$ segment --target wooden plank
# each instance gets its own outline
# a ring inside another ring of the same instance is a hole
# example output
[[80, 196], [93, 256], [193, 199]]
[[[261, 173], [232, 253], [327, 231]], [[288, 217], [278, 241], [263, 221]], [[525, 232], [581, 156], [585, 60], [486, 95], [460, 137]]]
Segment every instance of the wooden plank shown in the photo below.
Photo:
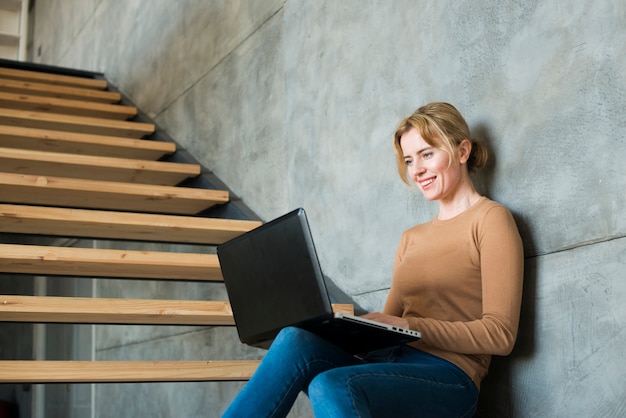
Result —
[[156, 300], [148, 299], [92, 298], [37, 296], [0, 295], [0, 322], [66, 323], [85, 324], [124, 324], [147, 325], [181, 325], [216, 326], [234, 326], [234, 321], [230, 304], [225, 301]]
[[6, 79], [0, 78], [0, 91], [60, 98], [75, 100], [81, 100], [108, 103], [118, 103], [121, 99], [121, 94], [117, 92], [90, 89], [74, 87], [60, 86], [49, 84]]
[[22, 174], [95, 180], [162, 185], [176, 185], [186, 179], [198, 176], [200, 172], [200, 166], [196, 164], [138, 160], [129, 159], [46, 152], [7, 148], [0, 148], [0, 167], [3, 172]]
[[[235, 324], [230, 303], [226, 301], [168, 300], [135, 299], [33, 296], [0, 295], [0, 322], [70, 323], [77, 324], [123, 324], [146, 325], [183, 325], [206, 326], [234, 326]], [[333, 310], [344, 309], [346, 305], [341, 305], [337, 308], [333, 304]]]
[[193, 188], [100, 181], [46, 176], [26, 175], [0, 172], [0, 201], [7, 203], [82, 208], [105, 209], [138, 212], [161, 213], [187, 215], [196, 214], [215, 205], [227, 203], [229, 199], [228, 191]]
[[103, 79], [99, 79], [82, 77], [56, 74], [44, 72], [6, 68], [0, 68], [0, 78], [50, 84], [75, 87], [103, 90], [108, 87], [107, 81]]
[[162, 157], [175, 152], [176, 148], [175, 143], [148, 140], [124, 138], [108, 136], [83, 134], [0, 125], [0, 147], [27, 149], [31, 150], [89, 155], [97, 155], [101, 157], [109, 157], [148, 160], [157, 160]]
[[239, 220], [151, 214], [143, 214], [107, 211], [42, 207], [20, 205], [0, 204], [0, 232], [96, 238], [123, 239], [141, 241], [169, 242], [217, 245], [262, 225], [260, 221]]
[[332, 304], [333, 313], [334, 312], [340, 312], [345, 314], [354, 315], [354, 305], [350, 304]]
[[248, 380], [255, 371], [259, 364], [259, 360], [205, 361], [46, 361], [2, 360], [0, 364], [0, 383], [119, 383], [142, 382], [184, 382], [207, 381], [235, 381]]
[[185, 253], [117, 250], [8, 244], [0, 244], [0, 272], [36, 275], [47, 275], [76, 276], [89, 278], [96, 277], [203, 281], [218, 282], [223, 280], [218, 258], [215, 254]]
[[154, 124], [137, 122], [78, 116], [23, 110], [19, 110], [0, 108], [0, 124], [4, 125], [40, 129], [57, 130], [67, 132], [72, 132], [98, 135], [113, 136], [129, 138], [142, 138], [152, 134], [155, 130]]
[[5, 92], [0, 92], [0, 107], [12, 109], [21, 110], [66, 114], [77, 116], [123, 120], [131, 119], [137, 115], [137, 107], [131, 106], [64, 99]]

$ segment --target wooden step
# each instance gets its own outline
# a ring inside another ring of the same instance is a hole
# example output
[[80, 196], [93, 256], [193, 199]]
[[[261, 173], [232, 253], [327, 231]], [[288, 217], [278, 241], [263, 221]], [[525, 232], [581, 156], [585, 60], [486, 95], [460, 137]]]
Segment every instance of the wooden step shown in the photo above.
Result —
[[[123, 324], [146, 325], [182, 325], [205, 326], [235, 326], [231, 305], [227, 301], [169, 300], [102, 298], [0, 295], [0, 322], [68, 323], [79, 324]], [[334, 312], [352, 313], [353, 306], [348, 304], [333, 304]]]
[[186, 179], [195, 177], [200, 174], [200, 166], [195, 164], [188, 164], [168, 162], [137, 160], [128, 159], [36, 151], [8, 148], [0, 148], [0, 169], [4, 172], [11, 173], [85, 179], [147, 184], [166, 185], [176, 185]]
[[82, 134], [0, 125], [0, 147], [31, 149], [29, 150], [92, 155], [97, 155], [101, 157], [109, 157], [148, 160], [157, 160], [162, 157], [175, 152], [176, 148], [175, 143], [148, 140], [134, 139], [97, 135]]
[[0, 322], [66, 323], [81, 324], [124, 324], [147, 325], [185, 325], [208, 326], [234, 326], [234, 321], [230, 304], [226, 301], [166, 300], [105, 298], [0, 295]]
[[0, 67], [0, 78], [24, 81], [66, 86], [92, 89], [101, 90], [105, 90], [108, 86], [107, 81], [103, 79], [90, 78], [55, 74], [44, 72], [5, 68]]
[[228, 202], [230, 195], [227, 191], [180, 187], [125, 183], [18, 174], [0, 172], [0, 200], [6, 203], [98, 209], [188, 215], [196, 214], [215, 205]]
[[72, 100], [5, 92], [0, 92], [0, 107], [18, 110], [23, 110], [39, 112], [45, 112], [86, 117], [101, 118], [120, 120], [126, 120], [134, 118], [137, 114], [137, 108], [133, 106]]
[[262, 225], [260, 221], [255, 221], [164, 215], [59, 208], [4, 204], [0, 204], [0, 232], [62, 236], [116, 239], [142, 241], [188, 243], [217, 245]]
[[30, 128], [54, 130], [98, 135], [113, 136], [128, 138], [142, 138], [152, 134], [155, 130], [154, 124], [136, 122], [68, 115], [52, 113], [0, 108], [0, 125], [17, 126]]
[[121, 94], [117, 92], [97, 90], [85, 88], [61, 86], [43, 83], [4, 79], [0, 78], [0, 91], [59, 98], [75, 100], [81, 100], [106, 103], [119, 103], [121, 100]]
[[259, 364], [259, 360], [205, 361], [40, 361], [6, 360], [0, 362], [0, 383], [122, 383], [145, 382], [186, 382], [209, 381], [237, 381], [248, 380], [255, 371]]
[[45, 246], [5, 244], [0, 244], [0, 272], [35, 275], [55, 275], [66, 276], [151, 279], [219, 282], [223, 280], [218, 258], [215, 254], [183, 253], [147, 251], [137, 251]]

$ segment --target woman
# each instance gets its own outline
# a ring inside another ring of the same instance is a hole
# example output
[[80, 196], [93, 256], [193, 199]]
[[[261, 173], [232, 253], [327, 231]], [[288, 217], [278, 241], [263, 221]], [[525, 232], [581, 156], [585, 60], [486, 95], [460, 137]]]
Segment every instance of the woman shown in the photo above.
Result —
[[471, 141], [467, 124], [456, 108], [446, 103], [431, 103], [420, 108], [400, 123], [394, 135], [394, 146], [400, 175], [403, 181], [420, 189], [426, 199], [438, 201], [439, 213], [433, 220], [409, 229], [402, 236], [395, 260], [392, 283], [383, 312], [366, 314], [367, 318], [420, 331], [423, 339], [419, 342], [376, 351], [359, 358], [308, 332], [294, 327], [285, 328], [279, 334], [254, 375], [225, 413], [224, 417], [285, 417], [300, 391], [308, 393], [316, 417], [471, 417], [475, 412], [481, 380], [486, 376], [492, 355], [506, 355], [511, 352], [517, 335], [523, 281], [523, 252], [521, 240], [513, 218], [505, 207], [480, 195], [472, 183], [469, 172], [486, 164], [487, 154], [483, 146]]

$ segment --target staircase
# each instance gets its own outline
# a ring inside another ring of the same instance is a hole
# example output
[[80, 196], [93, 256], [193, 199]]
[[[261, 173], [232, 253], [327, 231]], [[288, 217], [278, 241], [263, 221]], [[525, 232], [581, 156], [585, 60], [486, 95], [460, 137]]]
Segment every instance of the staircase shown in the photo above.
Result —
[[[97, 74], [66, 75], [51, 67], [29, 67], [25, 69], [7, 62], [0, 62], [0, 273], [34, 276], [52, 276], [206, 282], [219, 283], [222, 279], [216, 254], [85, 248], [58, 245], [77, 239], [129, 240], [148, 244], [161, 242], [215, 246], [258, 226], [262, 223], [236, 199], [213, 177], [161, 133], [118, 92]], [[122, 324], [234, 326], [233, 316], [228, 301], [122, 299], [19, 295], [1, 295], [0, 300], [0, 322], [96, 324]], [[144, 361], [82, 361], [0, 360], [0, 383], [78, 383], [208, 381], [247, 380], [256, 369], [258, 361], [236, 359], [216, 361], [163, 361], [148, 359]], [[335, 305], [335, 309], [351, 313], [352, 305]], [[38, 246], [31, 243], [30, 237], [37, 237]]]

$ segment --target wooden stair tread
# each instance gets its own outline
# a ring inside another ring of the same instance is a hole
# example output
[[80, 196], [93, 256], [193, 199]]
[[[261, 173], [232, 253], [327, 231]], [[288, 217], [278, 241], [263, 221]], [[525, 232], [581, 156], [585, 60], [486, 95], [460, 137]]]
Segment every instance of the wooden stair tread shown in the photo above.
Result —
[[[105, 298], [38, 296], [0, 295], [0, 321], [5, 322], [64, 323], [83, 324], [124, 324], [147, 325], [181, 325], [204, 326], [234, 326], [235, 323], [230, 303], [226, 301], [172, 300]], [[350, 313], [353, 305], [333, 304], [333, 311]]]
[[171, 300], [71, 297], [32, 296], [0, 295], [0, 321], [5, 322], [65, 323], [84, 324], [126, 324], [149, 325], [190, 325], [213, 326], [231, 326], [235, 324], [229, 302], [225, 301]]
[[176, 148], [174, 143], [137, 139], [133, 139], [99, 135], [83, 134], [78, 133], [0, 125], [0, 147], [21, 148], [29, 150], [94, 155], [102, 157], [110, 157], [149, 160], [157, 160], [162, 157], [175, 152]]
[[200, 166], [196, 164], [190, 164], [170, 162], [135, 160], [123, 158], [106, 157], [27, 150], [11, 148], [0, 148], [0, 167], [3, 172], [23, 174], [85, 179], [161, 185], [175, 185], [186, 179], [198, 176], [200, 172]]
[[86, 88], [62, 86], [44, 83], [5, 79], [0, 78], [0, 91], [60, 98], [108, 103], [117, 103], [121, 101], [121, 94], [117, 92], [90, 89]]
[[63, 75], [44, 72], [24, 70], [0, 67], [0, 78], [34, 82], [85, 88], [100, 90], [105, 90], [108, 86], [107, 80], [102, 79], [90, 78], [84, 77]]
[[0, 125], [17, 126], [40, 129], [44, 129], [100, 135], [124, 137], [129, 138], [141, 138], [152, 134], [155, 130], [154, 124], [129, 121], [98, 118], [24, 110], [19, 110], [0, 108]]
[[110, 277], [218, 282], [223, 280], [218, 258], [215, 254], [184, 253], [101, 249], [10, 244], [0, 244], [0, 272], [36, 275], [50, 275], [96, 277]]
[[233, 381], [248, 380], [256, 370], [260, 361], [256, 360], [189, 361], [61, 361], [19, 360], [1, 360], [0, 365], [0, 383], [122, 383], [145, 382], [186, 382], [209, 381]]
[[144, 241], [188, 243], [217, 245], [262, 225], [260, 221], [256, 221], [165, 215], [59, 208], [4, 204], [0, 204], [0, 232], [98, 238], [121, 239]]
[[6, 92], [0, 92], [0, 107], [18, 110], [26, 110], [30, 111], [66, 114], [77, 116], [123, 120], [131, 119], [137, 115], [137, 108], [133, 106], [64, 99], [50, 97], [30, 95]]
[[115, 182], [44, 176], [26, 175], [0, 172], [0, 201], [20, 204], [115, 210], [190, 215], [196, 214], [215, 205], [228, 202], [229, 195], [228, 191], [193, 188]]

